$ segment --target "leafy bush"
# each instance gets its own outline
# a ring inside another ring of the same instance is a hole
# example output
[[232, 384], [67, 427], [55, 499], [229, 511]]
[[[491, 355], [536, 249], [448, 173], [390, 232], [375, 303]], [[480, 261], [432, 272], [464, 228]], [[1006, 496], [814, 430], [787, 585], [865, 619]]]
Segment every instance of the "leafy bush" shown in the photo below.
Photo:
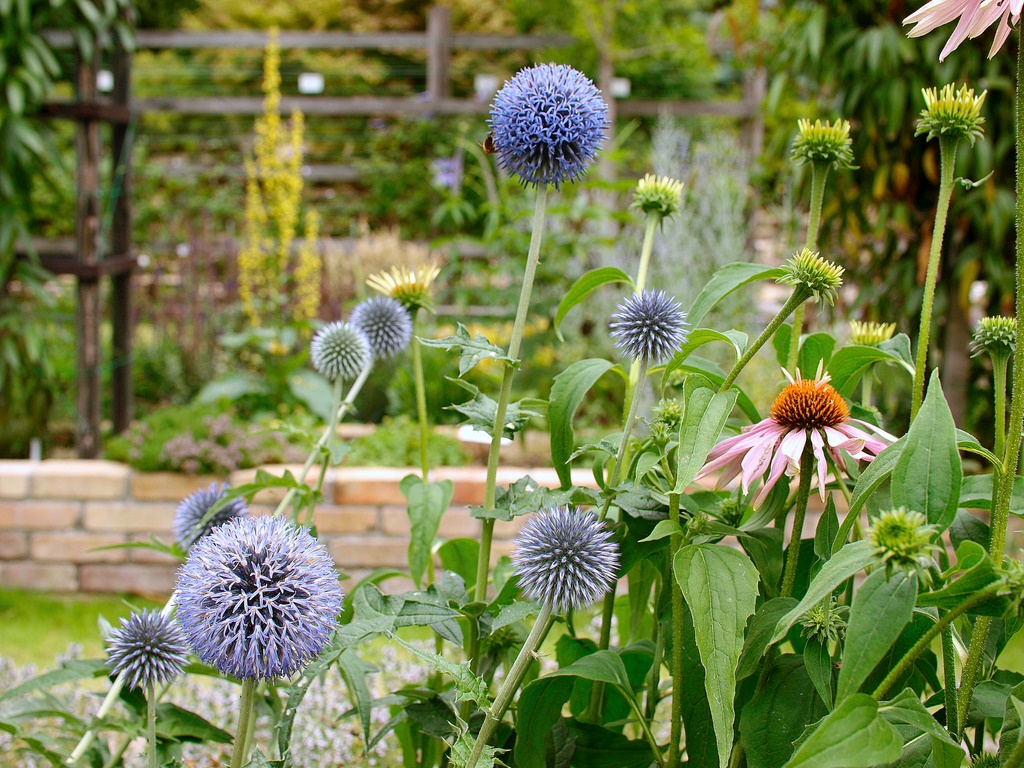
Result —
[[[399, 467], [418, 466], [420, 459], [420, 436], [419, 427], [411, 417], [404, 415], [397, 417], [385, 417], [372, 434], [351, 441], [351, 450], [346, 456], [345, 463], [351, 466], [382, 466]], [[460, 466], [467, 463], [469, 456], [458, 441], [442, 434], [432, 433], [429, 442], [430, 466]]]

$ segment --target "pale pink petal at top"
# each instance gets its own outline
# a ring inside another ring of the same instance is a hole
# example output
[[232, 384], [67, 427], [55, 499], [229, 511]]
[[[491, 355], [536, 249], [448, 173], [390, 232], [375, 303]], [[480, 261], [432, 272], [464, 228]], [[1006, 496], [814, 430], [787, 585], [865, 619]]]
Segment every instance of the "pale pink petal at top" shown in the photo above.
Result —
[[911, 37], [917, 37], [928, 33], [939, 27], [944, 25], [974, 9], [980, 5], [981, 0], [933, 0], [904, 19], [903, 25], [912, 24], [916, 25], [907, 35]]

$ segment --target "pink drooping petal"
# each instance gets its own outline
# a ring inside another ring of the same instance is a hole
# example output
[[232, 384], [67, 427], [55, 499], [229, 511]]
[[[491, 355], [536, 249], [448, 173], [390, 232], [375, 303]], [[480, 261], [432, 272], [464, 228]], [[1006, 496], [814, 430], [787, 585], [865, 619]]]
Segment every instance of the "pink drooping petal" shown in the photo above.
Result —
[[976, 2], [971, 2], [973, 7], [965, 10], [952, 34], [944, 47], [940, 53], [939, 60], [942, 61], [966, 39], [972, 32], [975, 28], [975, 20], [982, 11], [982, 3]]
[[824, 440], [818, 429], [815, 429], [810, 431], [810, 438], [812, 447], [816, 462], [818, 485], [819, 493], [822, 501], [825, 501], [825, 492], [827, 465], [823, 450]]
[[[988, 58], [992, 58], [1001, 48], [1012, 30], [1008, 19], [1012, 16], [1014, 24], [1018, 23], [1020, 18], [1021, 12], [1020, 7], [1021, 3], [1019, 1], [1015, 3], [1011, 3], [1011, 7], [1006, 10], [996, 27], [996, 31], [992, 46], [988, 54]], [[1016, 12], [1011, 9], [1013, 5], [1018, 5]]]
[[759, 444], [753, 447], [748, 451], [742, 462], [741, 486], [744, 492], [748, 491], [751, 484], [762, 476], [769, 466], [775, 449], [775, 440], [764, 440]]
[[908, 37], [917, 37], [928, 33], [939, 27], [944, 25], [961, 16], [972, 7], [979, 5], [981, 0], [933, 0], [904, 19], [903, 25], [912, 24], [917, 25], [908, 33]]

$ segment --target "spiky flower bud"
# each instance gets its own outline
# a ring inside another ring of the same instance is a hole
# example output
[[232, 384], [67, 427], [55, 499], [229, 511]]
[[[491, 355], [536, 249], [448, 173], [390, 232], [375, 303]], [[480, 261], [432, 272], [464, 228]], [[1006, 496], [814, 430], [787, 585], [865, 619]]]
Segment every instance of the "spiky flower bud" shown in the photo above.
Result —
[[805, 293], [819, 302], [827, 301], [829, 305], [833, 305], [843, 281], [844, 268], [826, 260], [817, 253], [805, 248], [788, 260], [782, 268], [784, 274], [777, 278], [777, 282], [787, 284]]
[[382, 294], [401, 302], [411, 313], [420, 308], [428, 309], [432, 308], [432, 284], [440, 272], [440, 267], [435, 264], [426, 264], [413, 269], [402, 267], [392, 267], [390, 272], [386, 271], [373, 275], [366, 280], [367, 285]]
[[185, 552], [200, 538], [211, 530], [235, 518], [247, 516], [248, 510], [244, 498], [235, 498], [228, 502], [214, 515], [204, 521], [213, 506], [223, 498], [230, 487], [226, 484], [219, 484], [215, 482], [207, 488], [197, 490], [182, 500], [177, 507], [173, 523], [174, 536], [180, 548]]
[[411, 316], [402, 303], [389, 297], [377, 296], [359, 303], [353, 310], [350, 317], [350, 323], [365, 334], [375, 358], [391, 358], [405, 349], [411, 340], [413, 331]]
[[686, 535], [691, 540], [698, 537], [710, 535], [712, 531], [712, 519], [700, 509], [691, 515], [686, 521], [685, 526]]
[[619, 305], [610, 325], [615, 345], [632, 359], [656, 364], [670, 357], [681, 348], [688, 335], [685, 319], [685, 313], [674, 299], [661, 291], [644, 290], [641, 294], [630, 296]]
[[490, 122], [494, 147], [501, 165], [528, 185], [559, 184], [581, 178], [595, 158], [608, 126], [607, 107], [599, 91], [585, 75], [567, 65], [541, 64], [520, 71], [497, 92], [492, 108]]
[[983, 317], [975, 330], [971, 344], [972, 357], [976, 357], [984, 353], [988, 353], [991, 357], [1006, 359], [1014, 353], [1016, 342], [1016, 318], [1001, 316]]
[[892, 338], [896, 328], [896, 323], [865, 322], [850, 320], [851, 344], [869, 346], [873, 347]]
[[121, 619], [120, 627], [112, 630], [107, 640], [108, 668], [113, 675], [125, 674], [125, 682], [129, 688], [147, 689], [151, 686], [161, 685], [180, 675], [187, 660], [187, 649], [183, 635], [177, 625], [168, 617], [157, 611], [145, 610]]
[[983, 91], [979, 96], [975, 97], [974, 90], [964, 85], [955, 93], [953, 84], [948, 84], [940, 90], [933, 88], [922, 89], [925, 105], [914, 135], [927, 134], [928, 140], [936, 137], [958, 139], [967, 138], [973, 146], [977, 138], [983, 135], [984, 118], [979, 113], [987, 91]]
[[619, 555], [610, 530], [594, 514], [567, 507], [560, 506], [541, 511], [530, 518], [514, 541], [513, 560], [520, 587], [527, 596], [549, 606], [555, 611], [561, 613], [590, 605], [604, 595], [616, 580]]
[[850, 136], [850, 125], [848, 121], [837, 119], [834, 124], [824, 123], [819, 119], [812, 124], [808, 118], [798, 119], [798, 132], [792, 147], [792, 158], [798, 162], [822, 163], [835, 168], [853, 168], [852, 142]]
[[985, 751], [974, 756], [970, 763], [970, 768], [999, 768], [1003, 764], [999, 757], [998, 753]]
[[638, 181], [631, 206], [637, 208], [649, 215], [653, 214], [663, 218], [669, 218], [679, 210], [683, 185], [683, 182], [667, 177], [659, 177], [652, 174], [648, 174]]
[[934, 563], [933, 554], [939, 547], [934, 542], [939, 530], [933, 525], [928, 524], [925, 515], [915, 511], [907, 511], [903, 506], [895, 509], [883, 512], [873, 521], [867, 532], [867, 538], [874, 548], [876, 557], [882, 561], [889, 572], [897, 568], [910, 572], [917, 572], [922, 579], [927, 579]]
[[649, 436], [652, 443], [662, 449], [677, 437], [677, 431], [665, 422], [656, 420], [650, 424]]
[[334, 564], [322, 543], [302, 529], [280, 517], [238, 518], [212, 531], [193, 546], [177, 580], [178, 615], [185, 638], [203, 662], [234, 678], [258, 680], [290, 676], [320, 654], [330, 641], [342, 603], [342, 594]]
[[729, 497], [719, 502], [718, 507], [720, 519], [726, 524], [735, 527], [740, 523], [749, 506], [732, 497]]
[[326, 325], [315, 334], [311, 342], [311, 358], [315, 369], [331, 381], [339, 379], [345, 380], [354, 379], [373, 358], [369, 340], [363, 332], [350, 323], [342, 321], [336, 321]]
[[665, 423], [672, 428], [678, 428], [682, 420], [684, 409], [683, 403], [679, 400], [672, 398], [662, 398], [656, 407], [654, 413], [657, 420]]
[[844, 637], [847, 626], [845, 615], [848, 610], [845, 606], [839, 607], [834, 596], [830, 596], [827, 602], [819, 603], [813, 607], [801, 618], [800, 622], [803, 627], [801, 636], [820, 640], [821, 642], [834, 644], [838, 642]]

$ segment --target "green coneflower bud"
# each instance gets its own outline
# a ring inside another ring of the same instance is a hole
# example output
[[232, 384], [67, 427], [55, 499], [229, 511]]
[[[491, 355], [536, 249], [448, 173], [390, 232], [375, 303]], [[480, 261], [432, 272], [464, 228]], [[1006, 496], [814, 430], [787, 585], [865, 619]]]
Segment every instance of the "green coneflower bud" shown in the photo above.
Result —
[[915, 135], [927, 134], [927, 138], [946, 137], [955, 139], [966, 138], [973, 144], [983, 133], [984, 118], [979, 113], [987, 91], [976, 97], [973, 90], [964, 85], [955, 93], [953, 84], [948, 84], [940, 90], [925, 87], [922, 91], [926, 105], [916, 128]]
[[689, 539], [694, 539], [701, 536], [705, 536], [711, 534], [711, 519], [703, 512], [698, 510], [692, 514], [685, 524], [686, 533]]
[[845, 606], [839, 607], [835, 598], [830, 596], [827, 603], [820, 603], [811, 608], [801, 619], [802, 629], [801, 636], [820, 640], [824, 643], [837, 643], [844, 637], [847, 626], [847, 622], [844, 616], [847, 611]]
[[810, 162], [827, 164], [835, 168], [853, 168], [852, 142], [850, 136], [850, 124], [847, 120], [837, 119], [834, 124], [817, 120], [812, 124], [809, 119], [799, 119], [798, 124], [798, 132], [792, 147], [792, 160], [799, 162]]
[[655, 420], [650, 426], [650, 441], [660, 448], [664, 448], [675, 436], [675, 431], [667, 422]]
[[783, 267], [783, 275], [778, 278], [777, 282], [787, 284], [797, 289], [803, 289], [810, 297], [814, 297], [818, 302], [827, 301], [829, 305], [833, 305], [841, 284], [845, 269], [824, 259], [817, 253], [804, 248], [801, 252], [791, 257]]
[[1006, 358], [1014, 353], [1016, 342], [1016, 322], [1015, 318], [1000, 316], [983, 317], [974, 332], [973, 338], [971, 343], [972, 357], [977, 357], [985, 352], [994, 358]]
[[874, 347], [892, 338], [896, 328], [896, 323], [861, 322], [854, 320], [850, 321], [851, 343], [857, 345], [870, 346]]
[[638, 181], [631, 207], [638, 208], [646, 214], [656, 214], [663, 218], [667, 218], [679, 211], [683, 182], [667, 177], [659, 177], [652, 174], [648, 174]]
[[660, 401], [654, 412], [655, 417], [658, 421], [663, 422], [670, 427], [677, 429], [681, 422], [683, 414], [683, 403], [676, 399], [665, 398]]
[[908, 511], [903, 507], [881, 513], [874, 521], [867, 531], [867, 538], [875, 549], [875, 554], [885, 565], [888, 572], [898, 567], [906, 572], [917, 572], [922, 578], [926, 578], [934, 562], [932, 555], [938, 548], [934, 541], [938, 531], [934, 525], [928, 524], [925, 515], [915, 511]]
[[1024, 563], [1011, 558], [1005, 558], [1003, 564], [1003, 571], [1005, 582], [1005, 586], [1000, 590], [1000, 594], [1009, 596], [1017, 605], [1019, 611], [1024, 601]]
[[741, 503], [738, 499], [730, 497], [719, 502], [718, 506], [720, 519], [728, 525], [735, 526], [739, 524], [748, 507], [747, 505]]
[[970, 763], [971, 768], [999, 768], [1002, 764], [997, 753], [991, 752], [982, 752], [975, 756]]

